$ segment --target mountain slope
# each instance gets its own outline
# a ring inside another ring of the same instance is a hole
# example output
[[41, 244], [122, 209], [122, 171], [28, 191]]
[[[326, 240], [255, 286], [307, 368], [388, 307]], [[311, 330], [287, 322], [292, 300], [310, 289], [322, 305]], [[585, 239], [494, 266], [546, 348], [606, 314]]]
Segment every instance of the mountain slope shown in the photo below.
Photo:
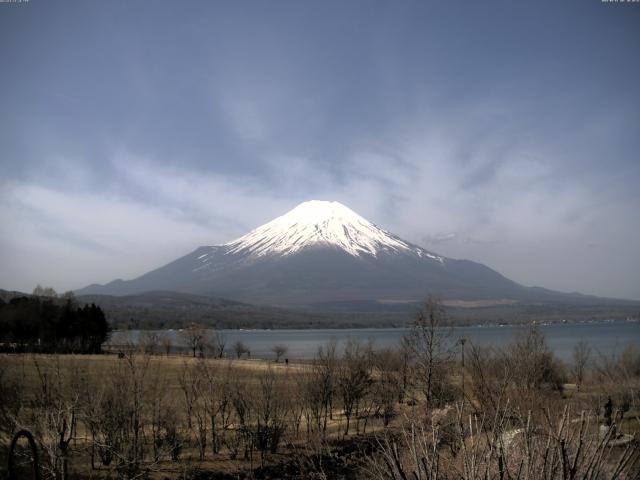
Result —
[[519, 301], [560, 300], [567, 298], [566, 294], [525, 287], [510, 280], [486, 266], [471, 261], [446, 258], [405, 241], [373, 224], [338, 202], [309, 201], [301, 204], [286, 214], [226, 244], [202, 247], [162, 267], [129, 281], [117, 280], [106, 285], [92, 285], [76, 292], [82, 294], [128, 295], [155, 290], [166, 290], [227, 298], [255, 304], [320, 308], [368, 308], [394, 304], [412, 304], [430, 294], [457, 300], [510, 299]]

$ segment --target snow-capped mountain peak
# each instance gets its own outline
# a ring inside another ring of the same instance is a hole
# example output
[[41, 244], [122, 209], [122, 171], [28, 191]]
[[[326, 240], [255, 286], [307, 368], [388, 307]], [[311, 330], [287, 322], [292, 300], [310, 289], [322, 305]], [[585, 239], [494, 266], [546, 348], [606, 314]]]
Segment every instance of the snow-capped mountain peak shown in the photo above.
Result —
[[288, 255], [313, 246], [331, 246], [340, 249], [353, 256], [359, 256], [365, 254], [376, 256], [381, 252], [411, 252], [419, 256], [427, 256], [439, 261], [443, 259], [417, 247], [409, 244], [365, 219], [339, 202], [313, 200], [302, 203], [287, 213], [253, 230], [247, 234], [226, 244], [229, 253], [245, 253], [251, 256], [280, 255]]

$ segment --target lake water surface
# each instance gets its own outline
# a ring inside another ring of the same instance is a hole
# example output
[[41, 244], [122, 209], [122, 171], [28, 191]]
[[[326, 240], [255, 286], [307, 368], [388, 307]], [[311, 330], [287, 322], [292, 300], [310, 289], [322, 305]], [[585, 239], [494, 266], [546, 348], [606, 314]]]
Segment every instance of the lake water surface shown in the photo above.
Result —
[[[344, 345], [344, 341], [350, 337], [366, 342], [372, 340], [375, 348], [396, 347], [407, 332], [405, 328], [370, 329], [311, 329], [261, 330], [222, 330], [227, 341], [226, 345], [229, 353], [234, 342], [240, 340], [250, 349], [252, 358], [273, 358], [272, 347], [277, 344], [285, 345], [288, 349], [286, 356], [292, 359], [311, 359], [319, 347], [334, 339], [338, 342], [338, 348]], [[611, 355], [620, 351], [631, 342], [640, 343], [640, 321], [603, 321], [599, 322], [568, 324], [553, 324], [540, 326], [550, 348], [557, 356], [564, 360], [570, 360], [574, 346], [579, 340], [589, 343], [595, 355]], [[487, 326], [456, 327], [453, 331], [451, 338], [454, 342], [463, 337], [477, 345], [496, 347], [502, 347], [511, 341], [516, 333], [526, 327], [493, 325]], [[110, 343], [118, 345], [137, 341], [141, 332], [133, 330], [113, 332]], [[176, 347], [184, 346], [179, 330], [156, 331], [168, 335]]]

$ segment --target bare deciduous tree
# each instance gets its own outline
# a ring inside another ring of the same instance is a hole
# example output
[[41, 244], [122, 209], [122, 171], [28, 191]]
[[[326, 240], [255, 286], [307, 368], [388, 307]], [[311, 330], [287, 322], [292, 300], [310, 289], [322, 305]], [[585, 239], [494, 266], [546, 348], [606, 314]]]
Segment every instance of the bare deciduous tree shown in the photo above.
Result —
[[431, 480], [478, 480], [492, 478], [507, 479], [512, 478], [554, 480], [566, 480], [580, 478], [636, 478], [640, 460], [637, 446], [630, 442], [625, 448], [613, 449], [608, 445], [612, 437], [613, 428], [609, 428], [603, 438], [593, 435], [591, 427], [595, 420], [584, 413], [574, 416], [569, 408], [565, 408], [551, 414], [544, 422], [535, 422], [530, 415], [513, 419], [520, 425], [505, 430], [506, 411], [492, 418], [472, 416], [464, 418], [458, 409], [453, 425], [459, 426], [450, 440], [456, 444], [456, 448], [448, 451], [442, 448], [443, 430], [437, 418], [432, 417], [425, 424], [408, 417], [402, 426], [400, 435], [393, 436], [387, 432], [379, 439], [379, 452], [370, 458], [366, 468], [367, 477], [376, 480], [405, 480], [409, 478]]
[[513, 370], [508, 362], [503, 361], [503, 356], [496, 357], [490, 349], [481, 347], [471, 344], [468, 353], [466, 366], [469, 370], [471, 379], [471, 389], [472, 405], [477, 414], [486, 416], [491, 418], [495, 417], [507, 401], [507, 391], [512, 382]]
[[193, 413], [198, 393], [197, 390], [199, 380], [199, 376], [195, 365], [185, 361], [182, 366], [179, 372], [178, 382], [180, 387], [180, 391], [188, 429], [191, 430], [193, 426]]
[[213, 358], [223, 358], [225, 351], [227, 340], [225, 335], [221, 332], [216, 330], [211, 333], [209, 342], [212, 353]]
[[285, 355], [288, 350], [288, 347], [284, 345], [280, 344], [275, 344], [277, 345], [272, 346], [271, 350], [274, 354], [276, 358], [275, 359], [275, 360], [277, 364], [284, 355]]
[[311, 368], [302, 372], [297, 378], [297, 390], [299, 393], [299, 400], [302, 406], [302, 415], [304, 416], [307, 429], [307, 439], [308, 441], [312, 432], [320, 432], [326, 430], [323, 426], [323, 421], [327, 416], [325, 413], [328, 402], [326, 402], [328, 385], [322, 371], [315, 363]]
[[[528, 328], [518, 331], [513, 342], [502, 352], [501, 361], [505, 364], [504, 368], [512, 371], [511, 381], [514, 387], [509, 390], [509, 397], [512, 407], [524, 412], [529, 410], [538, 411], [559, 400], [565, 381], [564, 367], [548, 348], [544, 335], [540, 329], [535, 326], [529, 326]], [[540, 395], [541, 391], [549, 395]], [[549, 402], [545, 406], [544, 402]]]
[[42, 287], [39, 283], [34, 289], [32, 293], [34, 296], [50, 298], [55, 298], [58, 296], [56, 291], [51, 287]]
[[261, 455], [261, 463], [264, 467], [265, 455], [267, 453], [275, 454], [280, 443], [282, 436], [286, 429], [286, 418], [288, 411], [288, 396], [286, 395], [283, 377], [275, 374], [270, 365], [260, 377], [257, 395], [254, 399], [254, 408], [256, 419], [255, 433], [256, 443]]
[[[156, 470], [163, 455], [170, 451], [173, 457], [179, 449], [175, 417], [170, 418], [174, 408], [165, 401], [163, 385], [164, 381], [163, 371], [156, 364], [153, 368], [149, 356], [132, 351], [114, 363], [104, 377], [99, 379], [93, 378], [87, 387], [83, 389], [83, 421], [91, 438], [91, 464], [94, 469], [95, 453], [100, 457], [102, 465], [114, 470], [120, 478], [136, 478], [141, 475], [143, 467], [145, 472]], [[151, 450], [153, 454], [151, 458], [144, 459], [149, 437], [152, 441]]]
[[156, 332], [150, 331], [141, 332], [138, 342], [140, 348], [143, 352], [147, 354], [154, 355], [158, 353], [160, 342], [160, 335]]
[[371, 383], [371, 377], [366, 353], [358, 341], [348, 338], [346, 345], [343, 360], [340, 366], [338, 374], [338, 388], [341, 396], [343, 409], [346, 420], [345, 435], [349, 435], [350, 423], [351, 417], [355, 414], [357, 418], [359, 405]]
[[234, 343], [233, 348], [235, 354], [238, 359], [240, 359], [244, 354], [248, 354], [249, 350], [247, 346], [241, 341], [239, 340]]
[[337, 341], [333, 338], [325, 345], [318, 348], [317, 358], [314, 362], [317, 377], [321, 387], [321, 400], [324, 406], [324, 413], [323, 432], [326, 433], [327, 425], [327, 419], [333, 419], [333, 406], [334, 400], [337, 394], [337, 374], [338, 368], [337, 345]]
[[205, 406], [211, 432], [211, 446], [214, 454], [219, 453], [221, 444], [224, 442], [224, 436], [226, 431], [230, 425], [230, 418], [232, 406], [231, 385], [231, 361], [222, 366], [221, 364], [209, 361], [200, 363], [200, 374], [203, 379], [202, 385], [203, 390], [202, 394], [205, 402]]
[[34, 363], [38, 380], [34, 403], [31, 413], [32, 417], [30, 422], [34, 428], [36, 436], [40, 439], [42, 448], [48, 460], [45, 464], [52, 478], [68, 479], [68, 460], [71, 444], [77, 433], [77, 424], [80, 405], [79, 390], [77, 383], [80, 379], [77, 367], [62, 370], [58, 356], [52, 364], [45, 365], [34, 357]]
[[429, 297], [421, 310], [417, 312], [406, 340], [407, 345], [410, 350], [415, 363], [415, 369], [418, 374], [418, 381], [422, 388], [429, 409], [442, 403], [444, 399], [437, 391], [447, 386], [444, 365], [452, 356], [450, 341], [451, 331], [448, 324], [443, 306], [435, 297]]
[[376, 380], [373, 386], [373, 390], [372, 398], [377, 411], [383, 418], [383, 424], [386, 428], [395, 413], [396, 403], [402, 394], [403, 384], [403, 363], [402, 352], [390, 349], [385, 349], [374, 354], [373, 361], [373, 367], [375, 371]]
[[207, 340], [207, 332], [202, 325], [192, 323], [187, 327], [181, 331], [181, 335], [185, 343], [192, 352], [193, 357], [195, 358], [197, 352], [203, 353]]
[[10, 372], [6, 365], [0, 364], [0, 435], [12, 436], [15, 432], [20, 412], [23, 407], [21, 399], [24, 389], [24, 378], [20, 378], [15, 372]]
[[170, 355], [172, 348], [173, 343], [172, 339], [170, 335], [166, 333], [164, 333], [161, 337], [160, 339], [160, 343], [162, 348], [164, 352], [167, 356]]
[[584, 379], [586, 371], [591, 354], [591, 348], [588, 343], [581, 341], [574, 346], [573, 353], [573, 358], [572, 373], [578, 389], [579, 389]]

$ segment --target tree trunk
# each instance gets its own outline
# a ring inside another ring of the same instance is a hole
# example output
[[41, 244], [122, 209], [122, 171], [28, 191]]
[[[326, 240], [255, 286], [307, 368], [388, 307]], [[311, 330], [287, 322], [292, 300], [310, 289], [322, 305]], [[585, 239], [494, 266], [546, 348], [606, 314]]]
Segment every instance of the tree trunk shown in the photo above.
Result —
[[214, 454], [215, 454], [219, 453], [218, 438], [216, 427], [216, 424], [215, 415], [211, 415], [212, 438], [212, 450]]

